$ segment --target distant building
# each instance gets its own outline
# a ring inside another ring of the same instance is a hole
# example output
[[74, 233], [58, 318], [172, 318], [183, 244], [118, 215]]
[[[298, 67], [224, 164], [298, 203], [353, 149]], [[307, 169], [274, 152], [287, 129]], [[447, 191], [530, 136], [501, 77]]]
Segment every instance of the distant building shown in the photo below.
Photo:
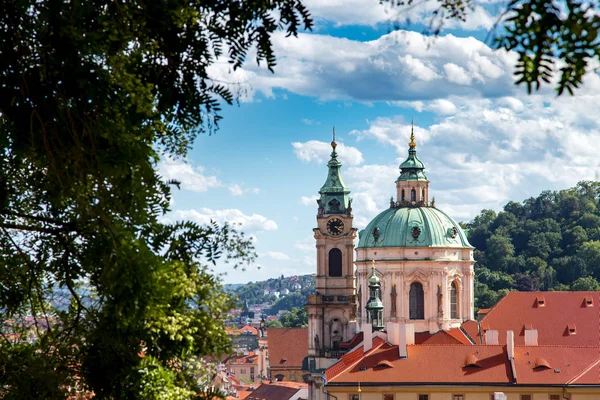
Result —
[[238, 329], [229, 327], [226, 328], [226, 332], [232, 343], [232, 349], [236, 352], [246, 352], [255, 350], [258, 346], [258, 336], [259, 334], [257, 329], [249, 325], [243, 327]]
[[250, 352], [249, 354], [240, 356], [231, 356], [226, 362], [226, 367], [229, 374], [235, 377], [239, 381], [243, 383], [259, 383], [257, 372], [258, 370], [258, 355], [254, 352]]
[[267, 332], [270, 375], [270, 379], [277, 381], [282, 381], [303, 382], [302, 364], [308, 353], [308, 332], [307, 328], [269, 328]]
[[281, 290], [281, 295], [288, 295], [290, 293], [289, 289], [285, 288]]

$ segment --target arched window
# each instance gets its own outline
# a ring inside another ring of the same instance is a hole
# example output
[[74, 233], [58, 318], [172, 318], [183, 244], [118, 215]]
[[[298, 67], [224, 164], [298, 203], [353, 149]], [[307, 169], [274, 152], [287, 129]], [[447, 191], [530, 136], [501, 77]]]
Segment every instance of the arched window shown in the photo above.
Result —
[[413, 320], [417, 320], [424, 319], [424, 293], [422, 284], [418, 282], [413, 282], [410, 287], [409, 298], [409, 317]]
[[332, 248], [329, 253], [329, 277], [342, 277], [342, 252], [336, 248]]
[[421, 197], [421, 201], [425, 201], [425, 189], [422, 189]]
[[404, 201], [405, 201], [405, 191], [406, 190], [402, 189], [401, 196], [401, 200]]
[[451, 283], [450, 298], [450, 307], [451, 319], [455, 319], [459, 318], [458, 309], [458, 293], [457, 282], [455, 281]]
[[416, 201], [416, 193], [415, 189], [412, 189], [411, 192], [411, 201]]

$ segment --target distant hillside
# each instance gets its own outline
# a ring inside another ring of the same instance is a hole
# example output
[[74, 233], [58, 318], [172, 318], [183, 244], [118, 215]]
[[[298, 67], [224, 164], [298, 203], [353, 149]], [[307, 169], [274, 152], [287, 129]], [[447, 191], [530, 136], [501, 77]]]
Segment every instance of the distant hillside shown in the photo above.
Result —
[[492, 305], [509, 290], [525, 291], [548, 290], [600, 290], [600, 186], [599, 182], [581, 181], [576, 187], [560, 191], [544, 191], [537, 198], [531, 197], [522, 203], [510, 202], [506, 204], [503, 211], [484, 210], [465, 226], [468, 230], [469, 241], [476, 248], [474, 255], [477, 262], [475, 268], [477, 281], [475, 286], [476, 308], [486, 308]]
[[[304, 305], [307, 294], [314, 292], [315, 288], [315, 274], [310, 275], [294, 276], [273, 278], [264, 281], [250, 282], [247, 284], [242, 284], [233, 291], [234, 295], [238, 297], [242, 303], [247, 301], [249, 305], [267, 303], [275, 303], [277, 300], [275, 293], [279, 293], [279, 297], [283, 297], [285, 292], [288, 291], [287, 296], [298, 299], [303, 298], [301, 306]], [[286, 306], [280, 309], [290, 309], [295, 306], [298, 306], [298, 301], [291, 302], [289, 298], [290, 307]]]

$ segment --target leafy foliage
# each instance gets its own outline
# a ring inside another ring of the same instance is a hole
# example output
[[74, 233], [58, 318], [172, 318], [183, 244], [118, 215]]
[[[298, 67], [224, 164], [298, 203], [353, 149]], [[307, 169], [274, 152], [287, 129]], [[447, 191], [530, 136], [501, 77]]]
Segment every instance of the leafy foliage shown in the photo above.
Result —
[[0, 383], [3, 398], [65, 398], [71, 392], [93, 392], [98, 399], [131, 398], [189, 398], [203, 390], [188, 365], [193, 356], [225, 352], [229, 346], [222, 322], [224, 312], [234, 305], [208, 267], [220, 259], [238, 266], [251, 264], [256, 257], [251, 241], [227, 225], [200, 226], [189, 222], [163, 223], [175, 181], [164, 182], [155, 169], [160, 156], [183, 157], [199, 132], [213, 132], [219, 120], [220, 103], [232, 103], [236, 98], [227, 86], [210, 78], [209, 67], [223, 57], [235, 68], [243, 64], [250, 48], [256, 48], [256, 61], [272, 69], [276, 64], [270, 37], [279, 28], [294, 36], [299, 28], [313, 25], [304, 6], [298, 0], [186, 2], [84, 0], [79, 2], [8, 0], [0, 4], [0, 316], [3, 322], [0, 337]]
[[295, 307], [290, 311], [281, 316], [280, 320], [283, 327], [288, 328], [297, 328], [308, 327], [308, 316], [307, 311], [305, 307]]
[[[581, 0], [509, 0], [496, 22], [491, 37], [495, 37], [493, 43], [495, 47], [515, 51], [518, 55], [518, 61], [515, 67], [516, 84], [525, 84], [529, 93], [540, 88], [543, 83], [551, 83], [556, 72], [560, 76], [557, 82], [556, 91], [560, 95], [566, 91], [571, 94], [582, 84], [584, 75], [593, 70], [594, 66], [600, 59], [600, 16], [597, 2]], [[472, 0], [427, 0], [436, 3], [438, 7], [433, 12], [427, 29], [436, 35], [441, 32], [447, 20], [455, 20], [466, 21], [476, 2]], [[407, 7], [413, 6], [416, 2], [410, 1], [382, 0], [392, 6]]]
[[492, 305], [509, 290], [529, 291], [542, 290], [598, 290], [600, 277], [600, 182], [581, 181], [576, 187], [558, 192], [544, 191], [536, 198], [530, 198], [521, 203], [509, 202], [500, 213], [485, 209], [467, 225], [469, 240], [475, 246], [476, 272], [477, 282], [475, 287], [476, 307], [486, 308]]

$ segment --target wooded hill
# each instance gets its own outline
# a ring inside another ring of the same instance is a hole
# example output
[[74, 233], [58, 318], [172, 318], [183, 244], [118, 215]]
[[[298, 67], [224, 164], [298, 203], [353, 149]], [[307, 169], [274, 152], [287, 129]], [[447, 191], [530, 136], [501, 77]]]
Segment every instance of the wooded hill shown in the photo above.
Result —
[[559, 191], [544, 191], [537, 197], [531, 197], [521, 204], [513, 201], [506, 204], [501, 212], [484, 210], [468, 224], [462, 224], [468, 231], [469, 242], [475, 247], [476, 270], [475, 299], [476, 309], [489, 307], [510, 290], [528, 291], [543, 290], [600, 290], [600, 200], [600, 182], [581, 181], [576, 187]]

